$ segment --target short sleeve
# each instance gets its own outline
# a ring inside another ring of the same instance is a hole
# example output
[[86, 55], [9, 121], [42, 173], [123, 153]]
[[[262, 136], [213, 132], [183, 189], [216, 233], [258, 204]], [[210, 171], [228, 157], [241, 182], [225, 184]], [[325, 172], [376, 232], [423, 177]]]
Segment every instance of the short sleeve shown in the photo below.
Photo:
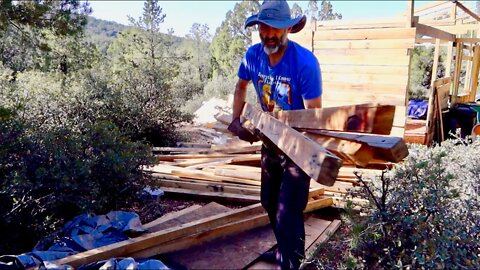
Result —
[[320, 97], [322, 94], [322, 80], [320, 66], [317, 59], [312, 55], [308, 61], [302, 67], [299, 73], [300, 77], [300, 83], [302, 91], [302, 95], [303, 99], [307, 100]]
[[237, 75], [238, 75], [239, 78], [243, 80], [250, 81], [251, 79], [250, 73], [249, 70], [248, 55], [248, 51], [243, 58], [240, 64]]

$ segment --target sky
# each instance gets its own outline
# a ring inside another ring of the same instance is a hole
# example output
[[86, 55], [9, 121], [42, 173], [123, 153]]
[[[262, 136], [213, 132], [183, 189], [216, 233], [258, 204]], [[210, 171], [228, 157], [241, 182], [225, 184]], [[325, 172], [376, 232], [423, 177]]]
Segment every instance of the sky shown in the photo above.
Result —
[[[225, 14], [234, 8], [236, 1], [170, 1], [158, 1], [166, 17], [161, 30], [165, 32], [172, 27], [175, 35], [183, 37], [187, 34], [194, 23], [206, 24], [210, 27], [210, 32], [213, 36], [217, 28], [225, 18]], [[331, 0], [334, 12], [341, 13], [344, 20], [368, 19], [393, 17], [398, 16], [406, 11], [407, 5], [407, 0], [369, 1], [357, 1]], [[101, 19], [118, 22], [122, 24], [129, 25], [127, 14], [136, 19], [142, 14], [143, 5], [143, 1], [110, 1], [90, 0], [89, 3], [93, 10], [91, 16]], [[304, 12], [307, 8], [308, 1], [288, 1], [290, 7], [296, 2]], [[413, 2], [420, 7], [431, 1], [417, 1]]]

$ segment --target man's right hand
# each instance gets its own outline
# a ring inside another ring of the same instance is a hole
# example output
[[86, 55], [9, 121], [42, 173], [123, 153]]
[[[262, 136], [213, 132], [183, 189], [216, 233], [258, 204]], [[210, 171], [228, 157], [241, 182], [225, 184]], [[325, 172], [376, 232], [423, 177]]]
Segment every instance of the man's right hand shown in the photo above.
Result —
[[240, 138], [240, 139], [251, 143], [259, 141], [259, 137], [255, 135], [250, 132], [250, 131], [243, 127], [240, 121], [240, 118], [235, 118], [230, 124], [228, 127], [228, 130]]

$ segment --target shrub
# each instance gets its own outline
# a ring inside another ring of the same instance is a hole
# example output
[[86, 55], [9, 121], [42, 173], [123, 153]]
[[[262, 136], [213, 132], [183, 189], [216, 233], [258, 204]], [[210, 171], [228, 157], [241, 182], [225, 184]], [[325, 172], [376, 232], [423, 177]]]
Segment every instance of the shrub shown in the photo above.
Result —
[[58, 128], [36, 133], [34, 128], [20, 122], [14, 113], [4, 109], [0, 120], [0, 138], [2, 142], [0, 149], [0, 199], [2, 203], [0, 207], [0, 232], [2, 240], [0, 247], [0, 253], [16, 253], [28, 251], [39, 238], [58, 229], [63, 222], [82, 212], [104, 212], [123, 204], [138, 193], [147, 183], [141, 172], [140, 166], [153, 163], [149, 148], [144, 144], [131, 141], [120, 133], [119, 129], [110, 122], [100, 122], [86, 125], [84, 129], [76, 131], [65, 128]]
[[384, 175], [368, 187], [372, 192], [373, 208], [366, 229], [361, 235], [358, 247], [353, 251], [356, 256], [365, 262], [365, 267], [401, 268], [405, 267], [416, 268], [480, 268], [480, 238], [480, 211], [480, 206], [478, 194], [480, 181], [480, 157], [478, 153], [480, 138], [476, 140], [470, 141], [459, 139], [446, 141], [439, 145], [429, 148], [422, 145], [410, 145], [410, 154], [405, 162], [397, 165], [394, 169]]

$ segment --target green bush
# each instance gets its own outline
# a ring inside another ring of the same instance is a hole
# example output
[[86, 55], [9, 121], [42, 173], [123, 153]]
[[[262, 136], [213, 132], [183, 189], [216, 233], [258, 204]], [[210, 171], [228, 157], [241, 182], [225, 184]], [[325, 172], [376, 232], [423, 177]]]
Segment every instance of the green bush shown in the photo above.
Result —
[[0, 199], [2, 203], [0, 209], [0, 236], [2, 240], [0, 246], [0, 254], [24, 252], [30, 250], [38, 239], [58, 229], [65, 221], [82, 212], [105, 212], [115, 208], [119, 205], [124, 205], [146, 185], [146, 181], [140, 169], [142, 165], [152, 164], [153, 160], [148, 146], [139, 142], [133, 142], [122, 134], [115, 125], [107, 121], [89, 124], [77, 132], [67, 128], [59, 128], [37, 133], [34, 128], [22, 123], [14, 113], [3, 109], [0, 120], [0, 138], [2, 142], [0, 149]]
[[367, 229], [361, 233], [359, 244], [352, 253], [365, 263], [360, 267], [375, 268], [429, 268], [456, 269], [461, 268], [476, 269], [480, 268], [480, 210], [479, 194], [480, 180], [480, 156], [478, 152], [480, 145], [480, 137], [476, 140], [468, 141], [459, 139], [446, 141], [439, 145], [429, 148], [422, 145], [411, 145], [409, 150], [410, 154], [405, 162], [397, 165], [394, 169], [369, 186], [374, 204], [368, 223], [363, 226]]

